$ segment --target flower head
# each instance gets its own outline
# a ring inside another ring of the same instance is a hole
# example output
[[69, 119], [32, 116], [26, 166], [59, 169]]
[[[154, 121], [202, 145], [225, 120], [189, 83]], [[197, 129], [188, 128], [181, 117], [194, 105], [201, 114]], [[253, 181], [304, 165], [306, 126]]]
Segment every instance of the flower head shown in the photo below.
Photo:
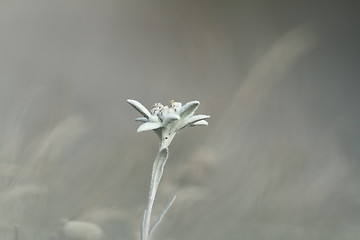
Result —
[[171, 101], [169, 106], [164, 106], [160, 103], [155, 103], [153, 107], [150, 111], [144, 107], [141, 103], [135, 100], [128, 99], [127, 102], [144, 116], [134, 120], [139, 121], [144, 123], [138, 127], [140, 128], [136, 131], [140, 132], [150, 130], [154, 130], [161, 139], [161, 144], [160, 149], [167, 147], [171, 142], [177, 132], [182, 129], [188, 126], [205, 126], [209, 123], [205, 120], [211, 116], [206, 115], [194, 115], [195, 112], [200, 104], [199, 101], [192, 101], [187, 103], [183, 105], [179, 102]]

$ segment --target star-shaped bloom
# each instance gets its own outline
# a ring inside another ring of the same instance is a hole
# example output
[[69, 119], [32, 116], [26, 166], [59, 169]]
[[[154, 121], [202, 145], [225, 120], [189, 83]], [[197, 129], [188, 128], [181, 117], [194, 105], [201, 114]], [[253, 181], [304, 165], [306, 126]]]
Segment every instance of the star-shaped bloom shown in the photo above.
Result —
[[160, 149], [170, 146], [169, 145], [178, 131], [188, 126], [205, 126], [209, 123], [205, 120], [211, 116], [206, 115], [194, 115], [195, 112], [200, 104], [199, 101], [193, 101], [189, 102], [184, 105], [182, 103], [173, 101], [170, 102], [170, 106], [164, 106], [160, 103], [156, 103], [150, 111], [139, 102], [135, 100], [128, 99], [127, 102], [139, 112], [144, 116], [134, 120], [142, 122], [144, 123], [136, 130], [139, 132], [150, 130], [154, 130], [161, 139], [161, 144]]

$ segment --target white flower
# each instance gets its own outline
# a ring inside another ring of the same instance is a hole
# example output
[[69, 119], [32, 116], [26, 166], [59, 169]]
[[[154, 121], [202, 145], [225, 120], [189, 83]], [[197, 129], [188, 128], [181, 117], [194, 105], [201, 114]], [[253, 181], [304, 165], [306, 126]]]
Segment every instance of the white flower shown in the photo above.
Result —
[[168, 147], [177, 132], [182, 129], [188, 126], [205, 126], [209, 123], [205, 120], [211, 116], [206, 115], [194, 115], [195, 112], [199, 105], [199, 101], [192, 101], [187, 103], [183, 105], [179, 102], [171, 101], [169, 106], [164, 106], [160, 103], [156, 103], [150, 111], [144, 107], [141, 103], [135, 100], [128, 99], [127, 102], [144, 116], [134, 120], [142, 122], [144, 123], [140, 126], [137, 131], [140, 132], [150, 130], [154, 130], [161, 139], [161, 144], [160, 149]]

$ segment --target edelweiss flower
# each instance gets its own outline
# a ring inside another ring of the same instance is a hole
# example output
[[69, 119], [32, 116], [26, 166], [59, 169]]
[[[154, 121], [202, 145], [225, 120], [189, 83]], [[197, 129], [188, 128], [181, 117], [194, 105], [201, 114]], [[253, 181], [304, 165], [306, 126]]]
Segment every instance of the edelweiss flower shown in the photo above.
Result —
[[144, 116], [134, 120], [142, 122], [144, 123], [138, 128], [137, 132], [140, 132], [150, 130], [154, 130], [161, 139], [161, 144], [160, 149], [168, 147], [177, 132], [182, 129], [188, 126], [197, 126], [208, 125], [208, 122], [204, 120], [211, 116], [206, 115], [194, 115], [195, 112], [199, 105], [199, 101], [192, 101], [187, 103], [183, 105], [179, 102], [171, 101], [169, 106], [164, 106], [160, 103], [156, 103], [150, 111], [144, 107], [141, 103], [135, 100], [128, 99], [127, 102]]

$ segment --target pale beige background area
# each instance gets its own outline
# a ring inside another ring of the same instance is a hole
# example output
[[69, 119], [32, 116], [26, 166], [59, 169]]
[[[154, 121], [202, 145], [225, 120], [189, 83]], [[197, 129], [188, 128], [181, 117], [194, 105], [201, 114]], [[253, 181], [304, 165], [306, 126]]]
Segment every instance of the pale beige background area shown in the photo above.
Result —
[[359, 93], [360, 61], [360, 4], [356, 1], [265, 1], [87, 0], [0, 0], [0, 240], [13, 240], [16, 226], [19, 240], [64, 240], [64, 220], [90, 222], [101, 228], [106, 240], [138, 239], [141, 219], [146, 202], [152, 163], [158, 147], [158, 137], [151, 132], [135, 133], [139, 123], [132, 121], [140, 115], [125, 102], [129, 98], [136, 99], [149, 108], [156, 102], [200, 100], [201, 104], [196, 113], [211, 115], [208, 127], [187, 128], [177, 135], [170, 147], [170, 153], [155, 207], [155, 216], [176, 193], [177, 199], [155, 234], [154, 240], [339, 240], [360, 239], [360, 97]]

